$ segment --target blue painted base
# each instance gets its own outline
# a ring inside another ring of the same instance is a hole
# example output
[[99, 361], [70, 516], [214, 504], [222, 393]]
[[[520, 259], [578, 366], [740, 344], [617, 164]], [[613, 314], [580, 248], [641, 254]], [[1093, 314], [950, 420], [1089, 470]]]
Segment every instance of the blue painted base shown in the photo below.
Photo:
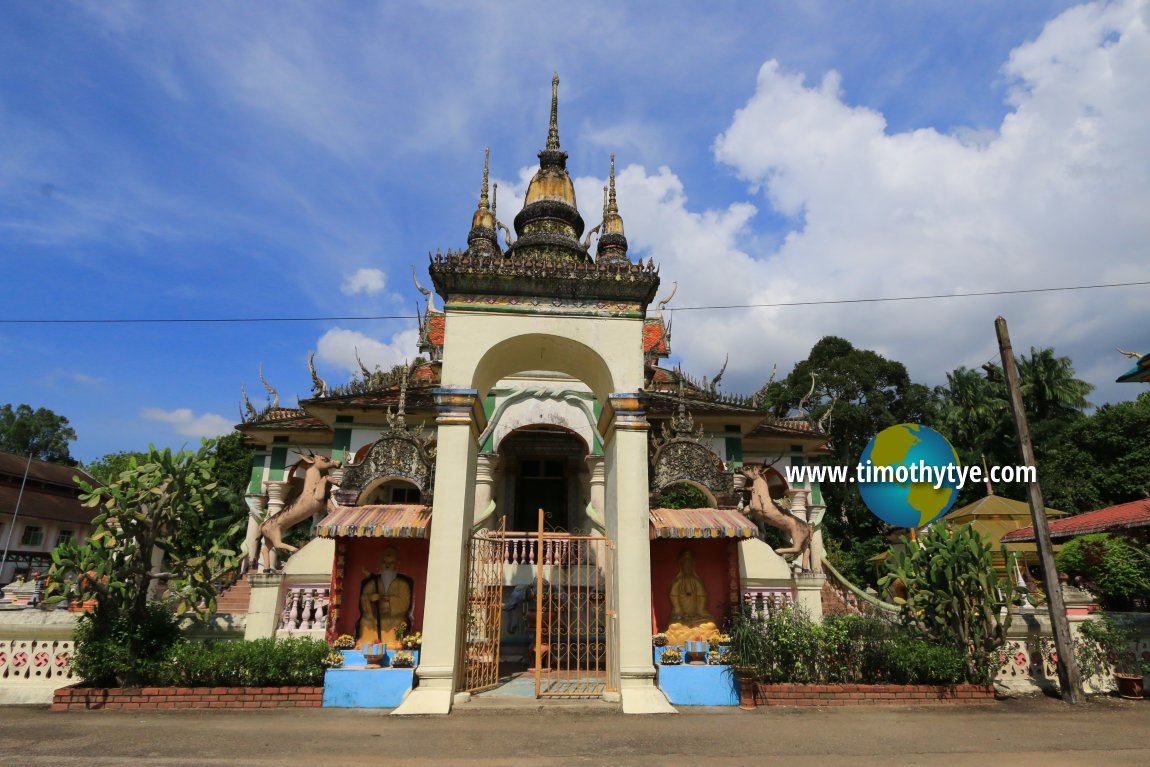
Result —
[[672, 704], [691, 706], [737, 706], [739, 702], [738, 683], [731, 667], [723, 665], [659, 665], [658, 670], [658, 685]]
[[342, 668], [325, 671], [323, 702], [323, 707], [378, 708], [393, 708], [399, 705], [413, 685], [414, 670], [410, 668], [403, 669], [383, 668], [379, 669]]

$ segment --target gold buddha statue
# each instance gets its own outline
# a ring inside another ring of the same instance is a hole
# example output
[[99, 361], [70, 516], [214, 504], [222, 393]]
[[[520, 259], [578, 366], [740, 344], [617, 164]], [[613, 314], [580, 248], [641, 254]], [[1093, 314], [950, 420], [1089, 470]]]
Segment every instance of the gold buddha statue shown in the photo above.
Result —
[[713, 616], [708, 609], [708, 594], [704, 583], [695, 571], [694, 557], [689, 550], [684, 550], [679, 559], [679, 571], [673, 580], [669, 592], [672, 607], [671, 622], [665, 631], [670, 645], [681, 645], [688, 641], [705, 641], [720, 633]]
[[410, 631], [413, 582], [410, 577], [397, 572], [398, 552], [395, 547], [388, 547], [381, 553], [379, 573], [365, 577], [361, 585], [359, 602], [360, 606], [360, 618], [356, 628], [356, 644], [359, 648], [366, 644], [385, 644], [394, 649], [401, 646], [399, 631], [401, 624]]

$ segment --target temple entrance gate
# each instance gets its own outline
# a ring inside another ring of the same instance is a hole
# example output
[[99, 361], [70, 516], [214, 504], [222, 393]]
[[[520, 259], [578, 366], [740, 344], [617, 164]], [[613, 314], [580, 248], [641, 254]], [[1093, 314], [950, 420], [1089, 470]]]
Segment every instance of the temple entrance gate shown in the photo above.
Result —
[[614, 546], [605, 535], [579, 534], [545, 531], [544, 512], [539, 509], [535, 593], [535, 697], [577, 698], [596, 697], [618, 690], [618, 663], [616, 658], [617, 608], [611, 582]]
[[473, 533], [470, 540], [467, 590], [464, 615], [461, 667], [462, 671], [461, 690], [469, 692], [480, 692], [495, 687], [499, 681], [500, 644], [506, 539], [505, 525], [502, 521], [495, 530], [481, 529]]

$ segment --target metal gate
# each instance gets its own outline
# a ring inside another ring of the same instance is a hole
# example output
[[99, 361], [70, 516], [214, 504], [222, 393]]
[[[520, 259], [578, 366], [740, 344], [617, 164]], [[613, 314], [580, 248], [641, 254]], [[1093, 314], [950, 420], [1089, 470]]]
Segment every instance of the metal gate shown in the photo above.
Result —
[[470, 543], [467, 596], [464, 611], [462, 653], [462, 690], [470, 692], [478, 692], [495, 687], [499, 681], [499, 664], [505, 553], [505, 522], [501, 521], [496, 530], [480, 530], [472, 534]]
[[540, 509], [536, 566], [535, 685], [536, 697], [596, 697], [617, 689], [617, 661], [615, 657], [615, 605], [610, 581], [612, 546], [606, 536], [546, 532], [544, 528], [544, 512]]

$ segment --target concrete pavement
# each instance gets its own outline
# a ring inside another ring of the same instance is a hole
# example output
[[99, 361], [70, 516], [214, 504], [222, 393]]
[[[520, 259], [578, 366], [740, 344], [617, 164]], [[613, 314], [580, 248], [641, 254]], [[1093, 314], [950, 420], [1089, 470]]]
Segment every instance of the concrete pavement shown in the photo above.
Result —
[[52, 713], [41, 707], [6, 707], [0, 714], [0, 765], [39, 767], [146, 765], [160, 767], [282, 767], [286, 765], [389, 765], [585, 765], [639, 766], [814, 765], [856, 766], [1053, 765], [1150, 764], [1150, 703], [1102, 699], [1077, 708], [1041, 697], [967, 706], [823, 708], [761, 708], [750, 714], [731, 709], [684, 709], [680, 716], [623, 716], [598, 708], [521, 706], [513, 710], [472, 709], [445, 717], [409, 718], [387, 717], [378, 711], [318, 709], [314, 710], [114, 712]]

